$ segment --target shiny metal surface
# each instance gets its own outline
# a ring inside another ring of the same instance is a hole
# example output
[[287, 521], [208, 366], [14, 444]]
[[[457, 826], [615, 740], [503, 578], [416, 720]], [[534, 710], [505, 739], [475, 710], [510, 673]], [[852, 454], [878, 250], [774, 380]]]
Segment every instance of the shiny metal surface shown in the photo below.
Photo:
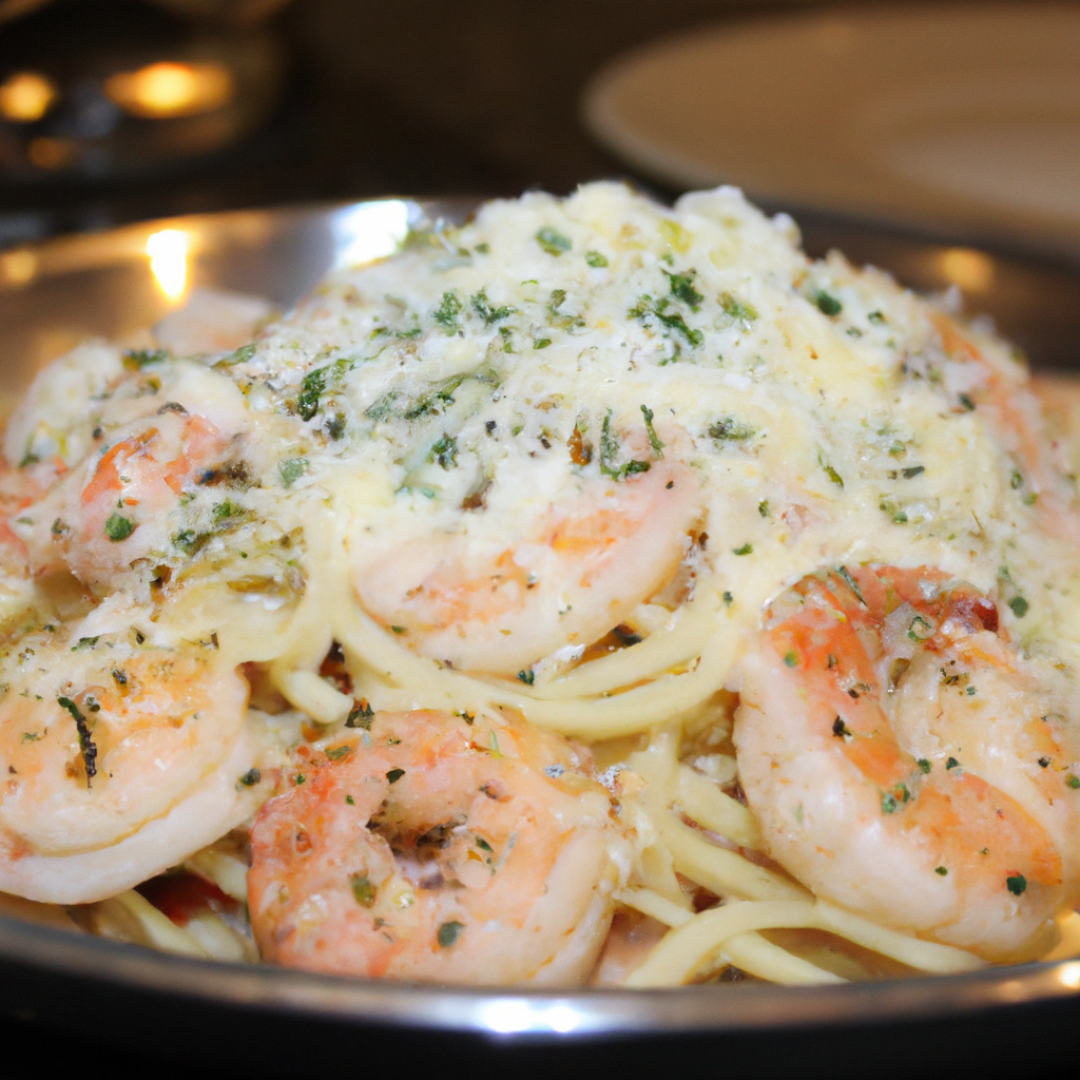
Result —
[[[350, 1067], [349, 1049], [362, 1032], [370, 1053], [391, 1053], [406, 1034], [411, 1054], [436, 1058], [452, 1041], [461, 1062], [481, 1062], [490, 1054], [573, 1052], [552, 1065], [586, 1062], [588, 1048], [631, 1065], [655, 1053], [663, 1061], [718, 1051], [748, 1055], [764, 1077], [798, 1066], [804, 1076], [830, 1070], [867, 1040], [900, 1053], [930, 1045], [1004, 1064], [1016, 1039], [1046, 1023], [1080, 1029], [1080, 961], [1001, 968], [964, 976], [810, 988], [715, 985], [668, 991], [480, 991], [364, 982], [278, 969], [197, 962], [0, 917], [0, 1016], [30, 1017], [46, 1025], [120, 1039], [94, 1019], [121, 1009], [128, 1020], [121, 1036], [152, 1048], [180, 1023], [197, 1023], [203, 1036], [177, 1053], [265, 1060], [269, 1074], [302, 1072], [303, 1057], [290, 1058], [295, 1038], [321, 1040], [324, 1075]], [[0, 377], [6, 398], [22, 392], [35, 370], [88, 334], [121, 338], [153, 323], [195, 287], [216, 287], [264, 295], [285, 308], [306, 293], [328, 268], [387, 252], [423, 221], [461, 221], [473, 202], [383, 200], [352, 205], [232, 213], [147, 223], [109, 233], [65, 238], [0, 256]], [[1080, 270], [938, 245], [869, 225], [816, 218], [808, 231], [814, 249], [844, 243], [856, 258], [895, 268], [916, 285], [938, 290], [966, 273], [977, 303], [1023, 340], [1024, 327], [1042, 328], [1029, 348], [1036, 363], [1068, 365], [1076, 346]], [[815, 1065], [813, 1039], [840, 1037], [843, 1048]], [[1027, 1051], [1046, 1054], [1056, 1045], [1073, 1056], [1077, 1047], [1059, 1039]], [[1048, 326], [1061, 336], [1056, 352]]]

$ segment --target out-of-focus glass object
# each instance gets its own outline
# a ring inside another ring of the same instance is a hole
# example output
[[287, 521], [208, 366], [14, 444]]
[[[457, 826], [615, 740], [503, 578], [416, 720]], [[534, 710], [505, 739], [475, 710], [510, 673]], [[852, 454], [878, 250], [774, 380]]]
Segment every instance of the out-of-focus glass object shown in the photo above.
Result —
[[0, 0], [0, 175], [17, 182], [122, 177], [159, 171], [236, 144], [268, 121], [284, 92], [288, 73], [288, 49], [268, 17], [285, 6], [290, 0]]

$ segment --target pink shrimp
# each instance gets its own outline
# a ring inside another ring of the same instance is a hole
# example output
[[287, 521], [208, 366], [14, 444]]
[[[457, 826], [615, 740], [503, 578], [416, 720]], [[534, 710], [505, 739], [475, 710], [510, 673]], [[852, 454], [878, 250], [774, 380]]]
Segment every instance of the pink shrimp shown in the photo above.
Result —
[[742, 664], [741, 703], [734, 728], [741, 782], [772, 857], [818, 894], [888, 925], [998, 959], [1025, 957], [1038, 951], [1048, 919], [1075, 902], [1080, 892], [1080, 788], [1067, 689], [1055, 691], [1053, 673], [1016, 654], [999, 625], [996, 602], [976, 589], [932, 569], [877, 567], [810, 574], [769, 606], [761, 632]]
[[252, 866], [248, 880], [252, 926], [265, 959], [307, 969], [375, 977], [473, 984], [579, 984], [590, 972], [611, 922], [622, 840], [607, 792], [586, 776], [589, 758], [556, 735], [507, 718], [417, 712], [375, 714], [368, 730], [357, 730], [294, 774], [290, 791], [266, 803], [251, 830]]

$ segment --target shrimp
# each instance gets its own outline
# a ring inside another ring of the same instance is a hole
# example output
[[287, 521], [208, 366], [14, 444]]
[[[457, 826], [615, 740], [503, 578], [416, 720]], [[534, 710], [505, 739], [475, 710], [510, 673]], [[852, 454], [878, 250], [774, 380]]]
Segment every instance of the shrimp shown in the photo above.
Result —
[[252, 734], [245, 725], [248, 685], [239, 673], [225, 665], [209, 643], [170, 649], [148, 643], [137, 634], [78, 639], [64, 626], [29, 634], [9, 648], [3, 662], [4, 695], [0, 699], [0, 773], [5, 777], [0, 793], [0, 889], [35, 900], [56, 903], [84, 903], [110, 897], [174, 865], [240, 823], [253, 812], [264, 785], [238, 783], [258, 762]]
[[1033, 386], [1024, 369], [1001, 361], [994, 362], [955, 322], [943, 313], [934, 311], [931, 318], [945, 353], [960, 365], [953, 377], [964, 387], [963, 408], [974, 408], [984, 417], [1015, 465], [1012, 483], [1026, 492], [1026, 498], [1035, 505], [1043, 528], [1052, 534], [1080, 544], [1080, 516], [1067, 448], [1051, 435], [1037, 386]]
[[1080, 782], [1077, 778], [1076, 717], [1061, 673], [1020, 656], [1010, 645], [991, 597], [934, 569], [872, 566], [810, 574], [774, 601], [766, 611], [763, 629], [741, 664], [741, 699], [734, 730], [740, 781], [771, 856], [815, 893], [894, 928], [969, 949], [990, 960], [1027, 959], [1045, 947], [1051, 917], [1076, 902], [1080, 887]]
[[353, 580], [361, 605], [382, 625], [393, 628], [413, 650], [465, 670], [511, 675], [565, 646], [586, 646], [606, 634], [673, 578], [690, 546], [688, 533], [701, 512], [698, 479], [689, 466], [660, 460], [646, 472], [621, 482], [590, 476], [578, 494], [547, 508], [524, 525], [514, 516], [509, 527], [485, 531], [482, 526], [407, 540], [384, 548], [365, 540], [353, 547]]
[[396, 979], [478, 984], [533, 982], [544, 985], [579, 985], [591, 970], [612, 920], [614, 892], [628, 863], [625, 839], [614, 821], [609, 794], [584, 774], [585, 755], [557, 736], [510, 718], [414, 712], [374, 714], [369, 731], [355, 731], [294, 777], [292, 789], [263, 805], [251, 833], [252, 865], [248, 879], [252, 927], [265, 959], [311, 970]]
[[89, 457], [81, 467], [71, 471], [44, 499], [23, 514], [33, 525], [25, 539], [37, 572], [68, 568], [82, 581], [91, 585], [113, 584], [135, 560], [146, 557], [152, 550], [168, 550], [168, 513], [179, 504], [180, 498], [213, 459], [225, 451], [229, 441], [212, 422], [177, 405], [158, 416], [131, 424], [122, 436]]

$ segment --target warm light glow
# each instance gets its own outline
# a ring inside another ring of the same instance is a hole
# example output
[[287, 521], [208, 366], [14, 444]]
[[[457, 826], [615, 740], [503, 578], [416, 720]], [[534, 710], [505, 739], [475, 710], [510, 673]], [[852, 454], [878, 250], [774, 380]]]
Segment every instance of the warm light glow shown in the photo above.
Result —
[[941, 255], [939, 264], [942, 273], [949, 282], [965, 291], [974, 292], [984, 291], [993, 283], [994, 267], [992, 258], [981, 251], [965, 248], [950, 248]]
[[57, 169], [66, 167], [72, 164], [78, 156], [78, 145], [74, 140], [41, 136], [31, 140], [27, 149], [27, 156], [33, 165], [42, 169]]
[[2, 267], [4, 278], [10, 283], [23, 286], [33, 279], [37, 270], [37, 257], [33, 252], [25, 249], [20, 250], [16, 249], [0, 256], [0, 267]]
[[112, 75], [104, 83], [105, 92], [117, 105], [136, 116], [154, 119], [179, 117], [197, 114], [221, 107], [232, 99], [234, 91], [233, 77], [228, 70], [217, 64], [187, 64], [171, 62], [159, 62], [132, 72], [123, 72]]
[[1061, 966], [1058, 973], [1059, 980], [1063, 986], [1073, 990], [1080, 989], [1080, 963], [1072, 962]]
[[150, 259], [150, 267], [160, 288], [170, 300], [177, 301], [184, 295], [187, 285], [187, 262], [189, 243], [188, 235], [184, 231], [173, 229], [166, 229], [153, 234], [146, 241], [146, 251]]
[[57, 97], [57, 91], [53, 83], [43, 75], [32, 72], [21, 72], [11, 75], [0, 87], [0, 113], [4, 118], [12, 121], [29, 123], [41, 119]]

